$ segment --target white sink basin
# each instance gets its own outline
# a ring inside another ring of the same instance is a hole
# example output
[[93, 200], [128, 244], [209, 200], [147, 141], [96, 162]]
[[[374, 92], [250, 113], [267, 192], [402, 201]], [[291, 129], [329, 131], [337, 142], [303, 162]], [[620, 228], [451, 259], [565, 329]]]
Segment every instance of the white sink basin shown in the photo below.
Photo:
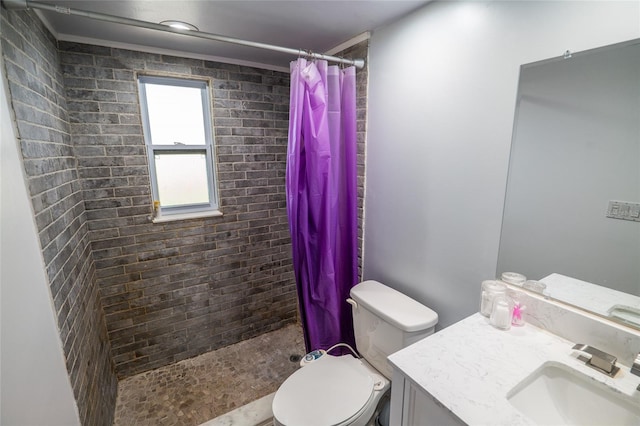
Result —
[[573, 425], [588, 426], [640, 425], [640, 407], [636, 406], [630, 398], [599, 382], [593, 380], [587, 376], [562, 364], [556, 363], [546, 363], [521, 382], [507, 394], [507, 398], [512, 405], [522, 413], [539, 425]]

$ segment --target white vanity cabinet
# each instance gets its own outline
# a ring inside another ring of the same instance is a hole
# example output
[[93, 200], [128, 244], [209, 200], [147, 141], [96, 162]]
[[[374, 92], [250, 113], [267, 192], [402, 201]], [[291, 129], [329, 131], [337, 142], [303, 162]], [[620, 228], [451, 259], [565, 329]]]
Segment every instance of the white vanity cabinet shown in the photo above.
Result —
[[390, 425], [396, 426], [459, 426], [465, 424], [444, 407], [437, 403], [433, 397], [427, 392], [423, 390], [399, 370], [394, 369], [392, 384], [391, 406], [390, 419]]
[[[624, 406], [640, 407], [640, 391], [636, 390], [640, 377], [630, 374], [629, 362], [640, 350], [640, 333], [630, 332], [619, 325], [597, 318], [589, 319], [556, 306], [556, 302], [540, 299], [540, 303], [527, 298], [527, 309], [545, 319], [539, 323], [571, 327], [574, 334], [569, 340], [529, 323], [506, 331], [493, 328], [485, 317], [475, 314], [393, 354], [388, 358], [393, 367], [390, 420], [390, 426], [457, 426], [461, 425], [532, 426], [541, 423], [524, 414], [522, 405], [512, 398], [516, 391], [531, 382], [530, 377], [538, 377], [543, 370], [557, 367], [577, 378], [575, 383], [588, 383], [592, 388], [605, 389], [621, 401], [626, 401]], [[589, 367], [572, 348], [576, 342], [592, 342], [602, 350], [617, 355], [620, 373], [612, 378]], [[563, 309], [554, 314], [551, 309]], [[539, 403], [549, 400], [543, 397]], [[631, 414], [639, 416], [634, 409]], [[601, 343], [611, 342], [608, 346]]]

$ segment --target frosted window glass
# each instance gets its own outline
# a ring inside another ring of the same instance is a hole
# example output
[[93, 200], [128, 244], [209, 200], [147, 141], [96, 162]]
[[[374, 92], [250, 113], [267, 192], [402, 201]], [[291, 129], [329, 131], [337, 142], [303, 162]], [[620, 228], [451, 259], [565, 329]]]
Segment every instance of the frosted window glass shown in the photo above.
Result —
[[154, 156], [156, 173], [160, 202], [163, 207], [170, 207], [199, 204], [209, 202], [209, 190], [206, 165], [206, 157], [204, 152], [200, 153], [158, 153]]
[[218, 206], [216, 187], [214, 149], [210, 105], [210, 87], [206, 81], [154, 76], [140, 76], [139, 81], [141, 111], [149, 159], [151, 187], [154, 201], [159, 201], [160, 207], [159, 216], [168, 216], [217, 210]]
[[178, 144], [191, 145], [202, 145], [206, 144], [201, 88], [147, 83], [145, 85], [151, 141], [152, 145], [174, 145]]

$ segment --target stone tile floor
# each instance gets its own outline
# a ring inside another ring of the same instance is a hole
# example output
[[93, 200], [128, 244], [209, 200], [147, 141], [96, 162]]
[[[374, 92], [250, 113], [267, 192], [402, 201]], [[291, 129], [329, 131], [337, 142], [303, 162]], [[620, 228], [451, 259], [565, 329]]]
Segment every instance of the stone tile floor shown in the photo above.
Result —
[[174, 425], [195, 426], [260, 398], [275, 391], [283, 381], [299, 367], [299, 362], [289, 360], [292, 355], [302, 356], [305, 351], [301, 326], [294, 324], [272, 332], [186, 360], [121, 380], [118, 389], [114, 426]]

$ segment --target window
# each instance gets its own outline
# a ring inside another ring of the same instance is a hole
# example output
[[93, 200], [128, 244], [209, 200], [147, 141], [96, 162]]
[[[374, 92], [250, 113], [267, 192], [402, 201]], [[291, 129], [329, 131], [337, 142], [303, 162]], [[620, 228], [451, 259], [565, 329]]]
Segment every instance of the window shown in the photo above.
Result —
[[153, 200], [159, 202], [159, 215], [164, 217], [206, 212], [216, 212], [218, 208], [215, 179], [215, 171], [209, 91], [207, 82], [201, 81], [161, 77], [139, 76], [139, 88], [142, 118], [148, 154]]

